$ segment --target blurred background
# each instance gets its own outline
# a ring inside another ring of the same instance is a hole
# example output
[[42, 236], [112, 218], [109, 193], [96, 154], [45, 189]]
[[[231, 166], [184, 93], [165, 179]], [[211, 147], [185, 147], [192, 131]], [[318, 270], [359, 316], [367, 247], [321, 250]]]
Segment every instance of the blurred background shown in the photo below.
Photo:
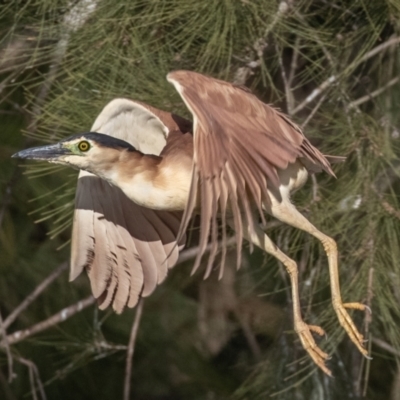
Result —
[[338, 240], [340, 259], [340, 274], [344, 301], [362, 301], [371, 307], [372, 315], [354, 312], [353, 317], [367, 339], [373, 361], [363, 358], [340, 327], [331, 307], [327, 260], [321, 245], [314, 238], [269, 219], [268, 232], [283, 250], [299, 263], [303, 315], [306, 321], [323, 327], [328, 334], [317, 343], [333, 357], [327, 362], [335, 378], [325, 377], [305, 354], [293, 329], [289, 279], [281, 264], [256, 249], [251, 255], [246, 244], [242, 268], [236, 273], [233, 254], [222, 282], [217, 280], [218, 271], [204, 282], [201, 271], [190, 277], [198, 230], [193, 227], [187, 250], [166, 281], [144, 303], [134, 354], [130, 398], [137, 400], [292, 399], [305, 400], [362, 399], [400, 400], [400, 206], [399, 48], [400, 38], [400, 2], [396, 0], [159, 0], [28, 0], [1, 2], [0, 13], [0, 399], [123, 399], [126, 351], [136, 310], [125, 311], [122, 316], [96, 310], [86, 275], [69, 284], [67, 274], [73, 202], [77, 172], [48, 164], [24, 163], [9, 158], [16, 151], [88, 130], [103, 106], [114, 97], [130, 97], [190, 117], [165, 75], [176, 68], [193, 70], [250, 87], [258, 97], [280, 108], [302, 127], [314, 145], [327, 154], [347, 156], [346, 163], [335, 165], [336, 181], [325, 174], [314, 175], [292, 200], [319, 229]]

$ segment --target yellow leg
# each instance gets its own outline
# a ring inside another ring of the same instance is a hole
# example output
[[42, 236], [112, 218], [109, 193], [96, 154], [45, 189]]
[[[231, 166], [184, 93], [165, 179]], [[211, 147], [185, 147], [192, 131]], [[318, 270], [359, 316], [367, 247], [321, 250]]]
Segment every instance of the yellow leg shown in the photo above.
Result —
[[271, 205], [266, 207], [267, 211], [276, 218], [290, 225], [307, 232], [321, 241], [328, 258], [331, 288], [332, 302], [339, 321], [341, 325], [346, 331], [353, 342], [362, 354], [368, 356], [368, 351], [363, 347], [364, 338], [359, 332], [345, 308], [351, 309], [366, 310], [367, 308], [363, 303], [343, 303], [341, 297], [338, 267], [338, 254], [336, 242], [331, 238], [321, 232], [310, 223], [289, 201], [284, 199], [280, 202], [271, 195]]
[[324, 330], [318, 326], [306, 324], [303, 320], [301, 315], [298, 279], [298, 270], [296, 262], [290, 258], [279, 249], [256, 223], [254, 234], [250, 235], [246, 230], [244, 233], [245, 238], [266, 252], [272, 255], [283, 263], [290, 276], [291, 282], [294, 320], [294, 326], [295, 330], [299, 336], [303, 347], [308, 353], [315, 363], [327, 374], [331, 377], [331, 371], [325, 366], [325, 360], [330, 357], [318, 347], [311, 333], [312, 332], [316, 333], [321, 336], [325, 334]]

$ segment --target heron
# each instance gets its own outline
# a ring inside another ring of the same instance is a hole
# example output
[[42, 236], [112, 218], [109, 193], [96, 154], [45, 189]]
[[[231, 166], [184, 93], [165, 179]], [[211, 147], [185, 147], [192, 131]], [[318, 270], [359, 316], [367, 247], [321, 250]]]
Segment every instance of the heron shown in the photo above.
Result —
[[160, 110], [141, 102], [123, 98], [114, 99], [104, 107], [89, 132], [74, 135], [54, 144], [27, 149], [12, 155], [22, 159], [42, 160], [79, 169], [72, 234], [70, 280], [74, 280], [83, 270], [87, 270], [93, 294], [102, 310], [111, 305], [118, 314], [126, 307], [134, 307], [140, 298], [149, 296], [176, 263], [181, 249], [185, 244], [185, 234], [191, 219], [197, 213], [200, 217], [200, 232], [198, 252], [193, 269], [197, 269], [205, 253], [209, 251], [205, 277], [209, 275], [220, 250], [220, 278], [225, 264], [227, 229], [234, 230], [237, 252], [236, 264], [240, 265], [243, 238], [278, 259], [290, 275], [294, 326], [303, 347], [318, 367], [331, 376], [326, 360], [330, 357], [316, 343], [313, 334], [324, 335], [323, 328], [304, 322], [301, 312], [297, 264], [276, 245], [265, 232], [265, 215], [270, 215], [317, 238], [322, 244], [328, 259], [332, 304], [341, 325], [361, 353], [367, 357], [363, 336], [358, 330], [347, 309], [366, 310], [367, 306], [358, 302], [343, 302], [340, 291], [337, 244], [334, 239], [319, 230], [297, 210], [290, 198], [291, 193], [303, 186], [309, 174], [324, 171], [335, 177], [331, 164], [342, 158], [323, 155], [304, 135], [301, 129], [282, 112], [260, 100], [246, 88], [194, 72], [181, 70], [168, 73], [167, 79], [175, 88], [192, 115], [193, 123], [175, 114]]

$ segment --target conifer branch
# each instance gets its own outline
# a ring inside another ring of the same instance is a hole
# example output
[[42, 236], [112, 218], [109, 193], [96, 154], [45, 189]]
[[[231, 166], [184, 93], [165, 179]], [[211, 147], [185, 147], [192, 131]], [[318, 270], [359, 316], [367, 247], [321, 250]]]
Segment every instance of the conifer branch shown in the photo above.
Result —
[[11, 383], [14, 377], [13, 368], [13, 358], [11, 352], [9, 343], [7, 339], [7, 335], [5, 326], [4, 325], [1, 313], [0, 311], [0, 335], [3, 339], [5, 352], [7, 357], [8, 373], [8, 382]]
[[144, 301], [143, 298], [139, 300], [139, 302], [137, 306], [134, 320], [131, 331], [127, 352], [126, 363], [125, 377], [124, 386], [124, 393], [123, 400], [130, 400], [131, 377], [132, 373], [132, 366], [133, 358], [135, 347], [136, 340], [139, 328], [141, 318], [143, 310]]
[[60, 276], [62, 272], [66, 270], [68, 266], [67, 261], [61, 264], [46, 278], [35, 288], [33, 292], [24, 299], [20, 305], [13, 310], [4, 321], [4, 328], [6, 329], [13, 323], [20, 313], [26, 309], [52, 282]]
[[354, 108], [378, 96], [392, 86], [398, 83], [400, 79], [399, 77], [394, 77], [396, 78], [391, 79], [387, 84], [382, 87], [379, 88], [369, 94], [363, 96], [353, 101], [348, 105], [348, 109]]
[[233, 83], [240, 85], [245, 85], [247, 79], [253, 72], [253, 70], [261, 65], [264, 52], [267, 46], [267, 40], [268, 36], [282, 17], [287, 13], [289, 9], [289, 5], [286, 1], [282, 0], [279, 4], [278, 9], [274, 16], [272, 21], [265, 30], [263, 35], [254, 42], [253, 47], [255, 53], [251, 59], [247, 61], [246, 65], [242, 67], [238, 68], [234, 76]]
[[323, 82], [307, 96], [305, 100], [293, 110], [293, 115], [297, 114], [298, 112], [302, 110], [317, 97], [339, 80], [340, 77], [350, 70], [352, 70], [360, 64], [366, 61], [376, 55], [385, 50], [389, 47], [400, 43], [400, 37], [394, 37], [383, 43], [377, 46], [368, 52], [363, 56], [351, 64], [343, 71], [338, 75], [332, 75]]
[[7, 340], [10, 345], [23, 341], [26, 338], [50, 328], [51, 327], [65, 321], [86, 308], [95, 303], [96, 299], [92, 296], [90, 296], [60, 311], [47, 319], [36, 324], [26, 329], [15, 332], [7, 336], [7, 339], [3, 339], [0, 343], [0, 347], [5, 347], [5, 340]]
[[[47, 399], [42, 381], [41, 382], [39, 371], [35, 363], [30, 360], [26, 359], [22, 357], [15, 357], [16, 361], [24, 365], [28, 368], [29, 375], [31, 387], [31, 392], [34, 400], [39, 400], [37, 396], [37, 391], [40, 395], [42, 400], [46, 400]], [[37, 389], [36, 387], [37, 384]]]

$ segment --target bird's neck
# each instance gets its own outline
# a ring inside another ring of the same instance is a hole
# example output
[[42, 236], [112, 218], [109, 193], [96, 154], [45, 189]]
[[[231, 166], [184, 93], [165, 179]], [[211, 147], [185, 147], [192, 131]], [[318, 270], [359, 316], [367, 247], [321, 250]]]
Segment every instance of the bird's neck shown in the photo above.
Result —
[[184, 209], [187, 202], [191, 178], [191, 160], [184, 160], [178, 161], [175, 157], [146, 155], [138, 151], [124, 151], [119, 155], [118, 159], [111, 163], [110, 168], [104, 170], [102, 174], [96, 173], [101, 177], [115, 186], [119, 187], [129, 198], [137, 204], [145, 207], [153, 209], [175, 211]]

